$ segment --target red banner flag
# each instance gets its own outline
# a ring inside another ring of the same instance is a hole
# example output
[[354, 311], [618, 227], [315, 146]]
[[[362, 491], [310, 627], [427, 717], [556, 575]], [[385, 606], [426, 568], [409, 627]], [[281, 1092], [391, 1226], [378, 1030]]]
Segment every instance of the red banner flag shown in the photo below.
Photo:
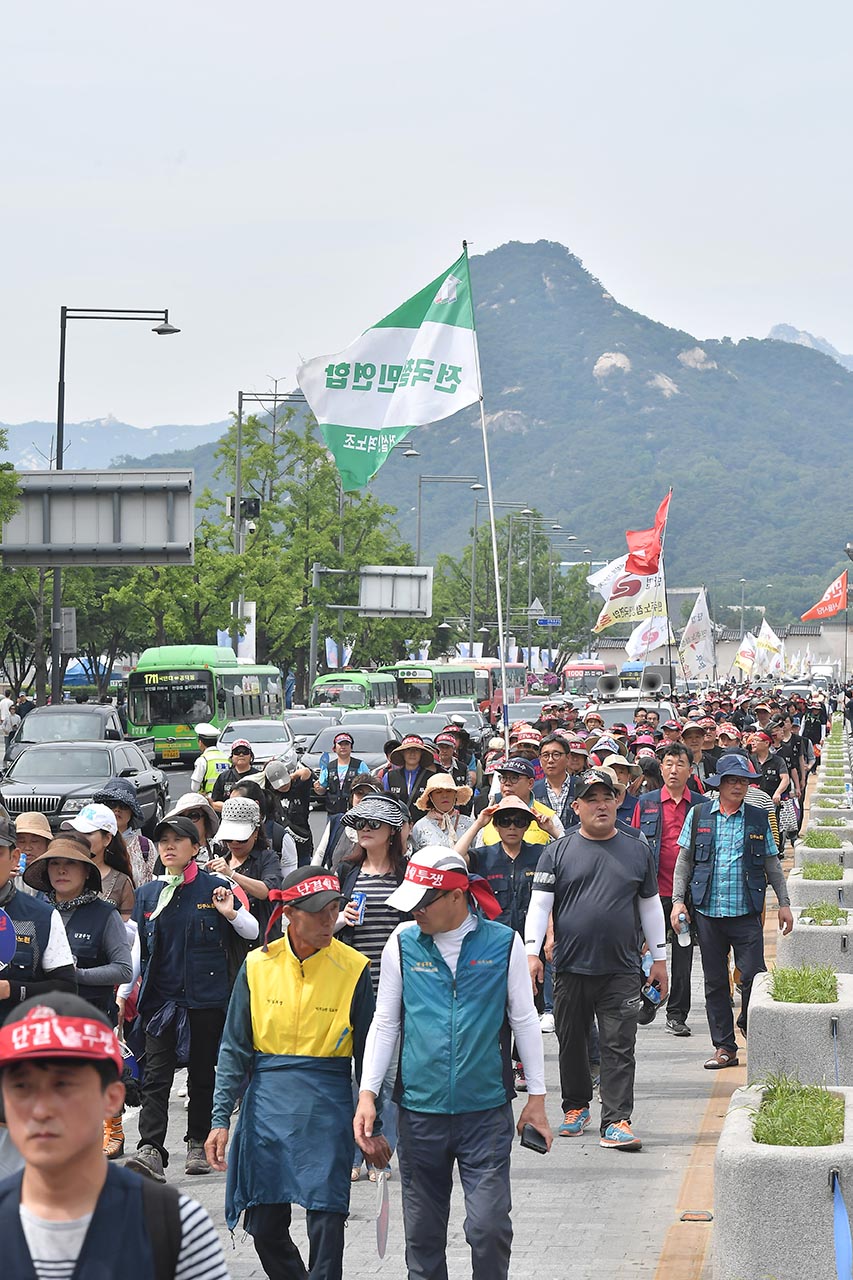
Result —
[[629, 553], [626, 565], [626, 571], [640, 576], [648, 576], [658, 573], [662, 546], [662, 539], [667, 519], [672, 489], [658, 507], [653, 528], [640, 531], [626, 531], [626, 540]]
[[818, 620], [832, 616], [843, 610], [847, 607], [848, 580], [848, 571], [844, 570], [841, 575], [833, 581], [817, 604], [801, 616], [801, 621]]

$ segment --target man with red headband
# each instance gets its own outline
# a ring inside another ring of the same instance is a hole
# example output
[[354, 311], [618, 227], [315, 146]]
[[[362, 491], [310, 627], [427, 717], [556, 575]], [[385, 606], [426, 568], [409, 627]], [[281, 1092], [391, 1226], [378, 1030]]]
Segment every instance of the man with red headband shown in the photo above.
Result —
[[[341, 1277], [345, 1228], [351, 1189], [353, 1103], [351, 1077], [354, 1058], [356, 1079], [361, 1077], [363, 1048], [375, 1005], [367, 957], [334, 938], [342, 897], [338, 876], [317, 867], [295, 869], [270, 896], [288, 923], [285, 936], [249, 954], [235, 981], [219, 1054], [211, 1131], [204, 1148], [212, 1168], [227, 1171], [226, 1222], [232, 1231], [245, 1210], [244, 1225], [270, 1280], [287, 1280], [307, 1274], [290, 1235], [291, 1205], [295, 1202], [306, 1208], [310, 1274], [332, 1280]], [[367, 1139], [364, 1149], [372, 1166], [383, 1169], [391, 1155], [384, 1136]], [[244, 1096], [227, 1164], [225, 1157], [231, 1119], [245, 1076], [252, 1075]]]
[[107, 1161], [102, 1149], [104, 1120], [120, 1111], [125, 1098], [122, 1051], [108, 1017], [75, 995], [53, 992], [40, 995], [15, 1007], [0, 1031], [0, 1079], [6, 1124], [23, 1161], [23, 1169], [0, 1182], [0, 1233], [6, 1277], [122, 1276], [123, 1280], [152, 1280], [180, 1275], [181, 1280], [227, 1280], [228, 1274], [217, 1234], [205, 1210], [191, 1199]]
[[[385, 904], [415, 917], [396, 928], [383, 949], [376, 1014], [369, 1033], [354, 1128], [356, 1140], [366, 1153], [374, 1139], [375, 1100], [397, 1047], [398, 1036], [402, 1038], [395, 1100], [399, 1103], [399, 1146], [408, 1274], [420, 1278], [446, 1276], [446, 1242], [454, 1162], [458, 1163], [466, 1207], [465, 1235], [472, 1252], [474, 1276], [505, 1280], [508, 1274], [512, 1236], [510, 1213], [510, 1156], [515, 1129], [531, 1124], [550, 1149], [552, 1138], [545, 1111], [544, 1061], [541, 1032], [531, 990], [521, 936], [495, 920], [501, 909], [484, 880], [470, 876], [463, 856], [447, 848], [427, 847], [413, 854], [402, 883]], [[516, 1125], [513, 1121], [511, 1039], [514, 1034], [526, 1072], [529, 1096]]]

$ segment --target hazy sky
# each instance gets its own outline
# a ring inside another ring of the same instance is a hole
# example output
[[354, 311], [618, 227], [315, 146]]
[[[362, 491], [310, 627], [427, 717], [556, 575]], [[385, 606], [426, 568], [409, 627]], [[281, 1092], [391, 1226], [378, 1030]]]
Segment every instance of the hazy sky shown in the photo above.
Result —
[[235, 406], [237, 388], [267, 389], [266, 374], [292, 379], [298, 358], [337, 350], [451, 263], [464, 236], [477, 254], [511, 239], [562, 241], [625, 303], [661, 321], [704, 337], [758, 335], [784, 320], [823, 335], [844, 351], [853, 351], [851, 297], [850, 54], [853, 19], [848, 5], [732, 0], [701, 6], [685, 0], [432, 1], [427, 5], [332, 0], [301, 6], [279, 0], [149, 0], [145, 5], [98, 0], [40, 0], [40, 4], [5, 6], [0, 54], [3, 267], [0, 318], [0, 421], [54, 419], [59, 306], [169, 307], [181, 337], [156, 339], [142, 325], [78, 323], [69, 330], [66, 419], [112, 415], [136, 425], [220, 420]]

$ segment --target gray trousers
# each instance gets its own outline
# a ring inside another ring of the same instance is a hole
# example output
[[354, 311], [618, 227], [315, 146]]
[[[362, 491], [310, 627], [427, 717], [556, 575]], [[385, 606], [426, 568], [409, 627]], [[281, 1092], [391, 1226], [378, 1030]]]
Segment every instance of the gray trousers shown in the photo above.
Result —
[[409, 1280], [447, 1280], [446, 1246], [454, 1161], [458, 1164], [466, 1211], [463, 1229], [472, 1254], [472, 1280], [507, 1280], [512, 1242], [510, 1174], [510, 1157], [515, 1129], [511, 1103], [497, 1108], [454, 1115], [423, 1114], [400, 1107], [398, 1145], [408, 1274]]

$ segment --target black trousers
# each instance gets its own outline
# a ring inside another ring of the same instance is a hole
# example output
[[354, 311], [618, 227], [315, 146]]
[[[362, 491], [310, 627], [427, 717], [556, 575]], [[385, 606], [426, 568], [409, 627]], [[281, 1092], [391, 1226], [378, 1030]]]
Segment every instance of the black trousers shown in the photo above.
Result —
[[[188, 1009], [190, 1028], [190, 1045], [188, 1067], [188, 1099], [186, 1140], [205, 1142], [210, 1130], [215, 1079], [215, 1067], [221, 1035], [225, 1020], [225, 1009]], [[168, 1118], [169, 1097], [177, 1065], [176, 1038], [173, 1024], [159, 1036], [145, 1035], [145, 1067], [142, 1088], [142, 1105], [139, 1120], [139, 1145], [150, 1144], [160, 1151], [165, 1167], [168, 1163], [168, 1152], [165, 1146]]]
[[[686, 1022], [691, 1006], [691, 984], [694, 947], [692, 933], [689, 947], [680, 946], [673, 931], [672, 938], [670, 973], [670, 988], [666, 1011], [667, 1020]], [[670, 927], [670, 917], [672, 909], [672, 897], [662, 897], [661, 901], [668, 930]]]
[[245, 1211], [244, 1228], [252, 1236], [255, 1249], [267, 1276], [273, 1280], [341, 1280], [344, 1244], [345, 1214], [312, 1210], [306, 1210], [306, 1222], [309, 1241], [309, 1266], [307, 1271], [300, 1254], [290, 1235], [291, 1204], [258, 1204]]
[[735, 963], [741, 974], [742, 1007], [737, 1023], [746, 1034], [748, 1007], [752, 983], [756, 974], [765, 971], [762, 917], [756, 914], [731, 917], [712, 917], [696, 911], [693, 916], [697, 926], [704, 976], [706, 1010], [712, 1043], [730, 1053], [735, 1053], [737, 1048], [730, 997], [728, 955], [730, 947], [734, 950]]
[[612, 1123], [631, 1119], [635, 1071], [635, 1047], [637, 1020], [642, 1001], [640, 996], [641, 974], [623, 972], [601, 975], [588, 975], [558, 970], [555, 980], [555, 1026], [559, 1044], [559, 1063], [563, 1112], [589, 1107], [593, 1092], [588, 1053], [588, 1035], [593, 1015], [597, 1020], [600, 1039], [601, 1134]]

